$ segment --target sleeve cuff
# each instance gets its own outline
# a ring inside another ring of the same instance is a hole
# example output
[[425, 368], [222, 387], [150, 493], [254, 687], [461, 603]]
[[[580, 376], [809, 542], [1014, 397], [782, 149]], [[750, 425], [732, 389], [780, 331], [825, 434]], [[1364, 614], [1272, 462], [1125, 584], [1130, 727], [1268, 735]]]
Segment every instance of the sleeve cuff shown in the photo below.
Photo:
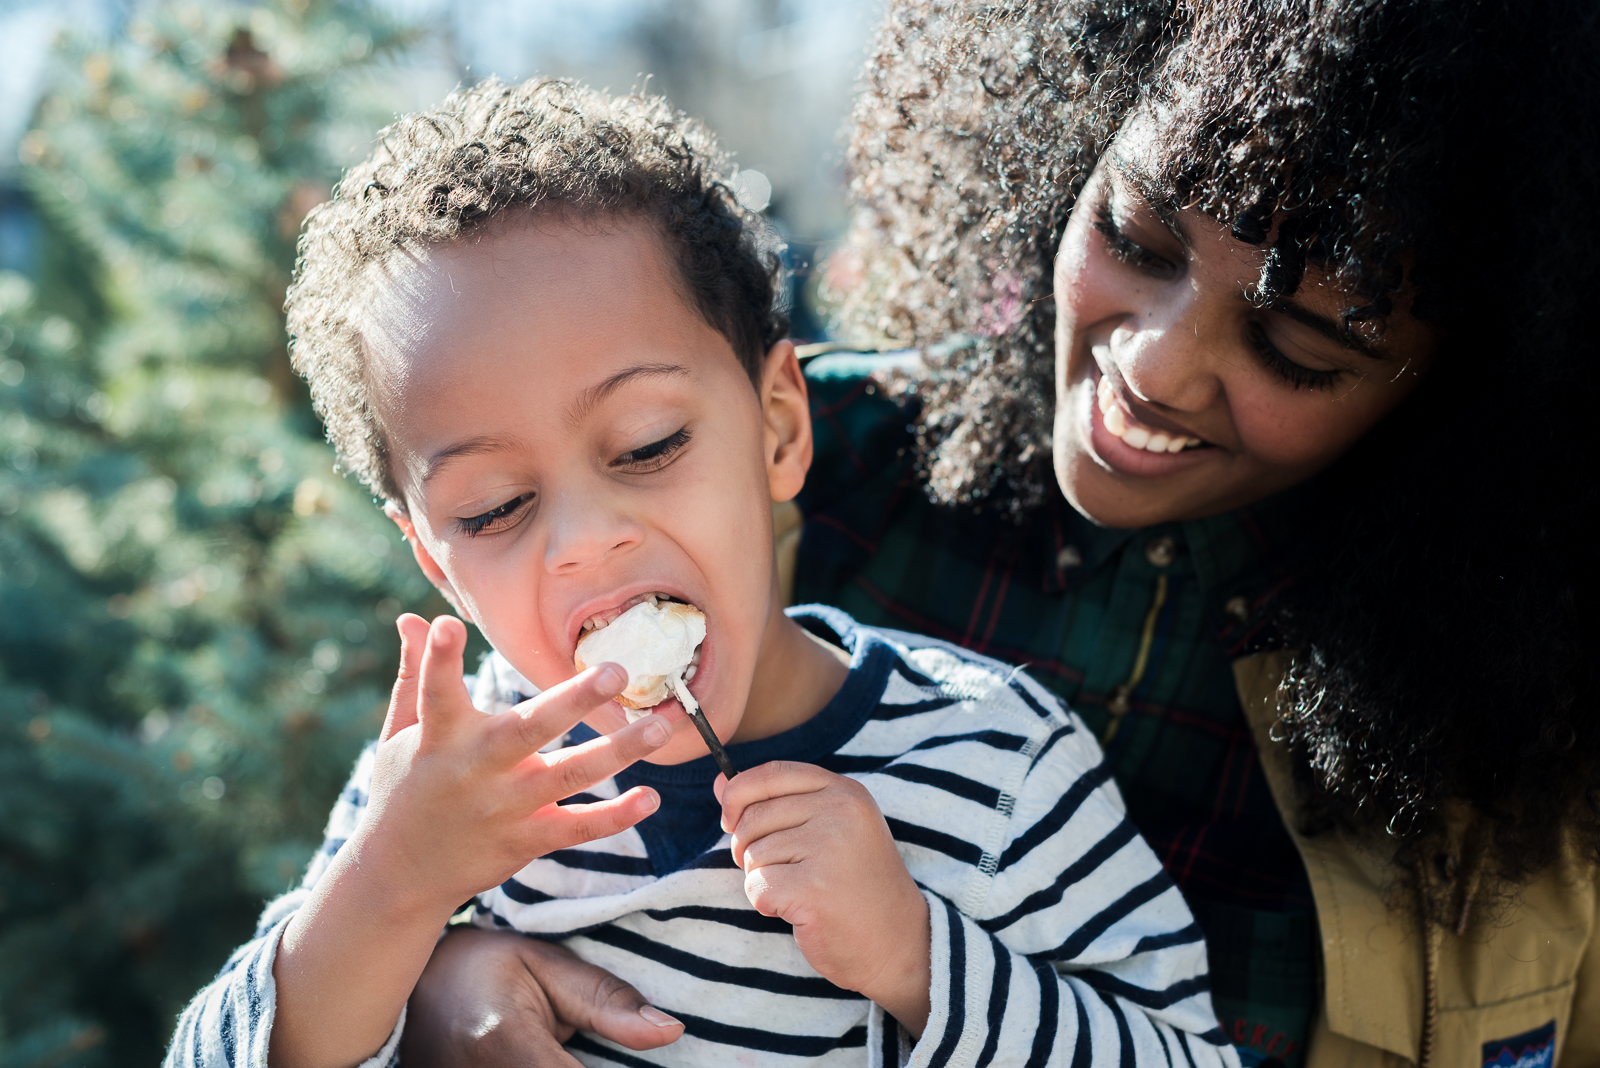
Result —
[[967, 921], [947, 901], [926, 890], [922, 890], [928, 905], [931, 934], [930, 1014], [920, 1039], [915, 1039], [891, 1016], [874, 1002], [869, 1013], [867, 1042], [870, 1068], [905, 1068], [909, 1065], [930, 1068], [976, 1062], [976, 1044], [965, 1025], [967, 1011], [964, 983], [952, 982], [955, 975], [967, 976], [966, 948], [971, 940], [964, 928]]
[[[265, 945], [261, 947], [249, 965], [255, 971], [259, 1002], [256, 1056], [249, 1061], [253, 1068], [266, 1068], [271, 1029], [275, 1020], [276, 1004], [276, 988], [273, 967], [281, 939], [293, 915], [289, 913], [279, 920], [267, 936]], [[400, 1068], [399, 1050], [408, 1008], [403, 1006], [396, 1023], [384, 1044], [372, 1057], [362, 1062], [358, 1068]]]

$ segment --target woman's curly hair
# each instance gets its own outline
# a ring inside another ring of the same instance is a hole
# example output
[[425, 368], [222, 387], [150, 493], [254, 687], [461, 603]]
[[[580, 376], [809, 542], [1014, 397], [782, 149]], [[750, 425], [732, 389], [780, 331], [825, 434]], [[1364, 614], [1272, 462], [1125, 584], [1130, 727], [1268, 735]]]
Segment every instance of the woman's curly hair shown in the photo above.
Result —
[[1196, 206], [1266, 251], [1259, 296], [1293, 293], [1308, 263], [1329, 271], [1356, 296], [1346, 322], [1379, 331], [1399, 289], [1415, 286], [1414, 311], [1439, 325], [1443, 342], [1424, 386], [1324, 476], [1316, 512], [1294, 550], [1298, 581], [1275, 601], [1277, 633], [1294, 655], [1284, 718], [1312, 798], [1307, 819], [1396, 836], [1416, 859], [1442, 840], [1452, 798], [1474, 806], [1491, 875], [1505, 888], [1554, 860], [1569, 841], [1600, 861], [1600, 709], [1596, 705], [1592, 545], [1596, 477], [1574, 470], [1593, 447], [1597, 350], [1586, 305], [1600, 289], [1600, 63], [1600, 7], [1572, 0], [1085, 0], [981, 3], [976, 0], [904, 0], [893, 5], [868, 70], [849, 155], [860, 211], [848, 251], [859, 279], [844, 296], [844, 319], [881, 342], [924, 346], [932, 370], [917, 384], [924, 469], [936, 500], [989, 503], [1023, 520], [1048, 491], [1052, 397], [1051, 259], [1078, 191], [1125, 119], [1147, 105], [1163, 118], [1151, 178], [1174, 205]]
[[331, 199], [308, 215], [286, 304], [293, 364], [309, 381], [312, 397], [342, 466], [383, 497], [404, 505], [389, 468], [383, 428], [369, 402], [359, 315], [374, 286], [382, 285], [381, 266], [398, 251], [439, 244], [465, 236], [506, 212], [569, 212], [581, 217], [640, 217], [658, 229], [690, 305], [728, 341], [754, 382], [764, 353], [788, 331], [781, 262], [775, 236], [762, 217], [741, 207], [726, 181], [735, 170], [708, 130], [655, 96], [609, 96], [566, 80], [537, 78], [512, 86], [492, 78], [452, 93], [434, 108], [403, 117], [380, 133], [374, 155], [345, 174]]

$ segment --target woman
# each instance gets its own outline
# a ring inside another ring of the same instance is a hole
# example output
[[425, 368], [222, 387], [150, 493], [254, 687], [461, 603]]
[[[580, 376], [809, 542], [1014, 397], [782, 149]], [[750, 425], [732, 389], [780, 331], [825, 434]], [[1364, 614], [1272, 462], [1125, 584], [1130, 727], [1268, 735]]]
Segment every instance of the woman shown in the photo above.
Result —
[[[914, 416], [838, 359], [811, 368], [821, 445], [806, 495], [795, 599], [834, 601], [866, 622], [931, 632], [1031, 666], [1098, 730], [1131, 812], [1191, 901], [1208, 941], [1218, 1013], [1248, 1064], [1579, 1064], [1600, 1062], [1600, 974], [1592, 865], [1600, 855], [1600, 737], [1590, 656], [1592, 572], [1578, 532], [1594, 508], [1593, 478], [1564, 469], [1581, 457], [1597, 380], [1582, 302], [1597, 286], [1597, 13], [1582, 4], [1430, 2], [908, 3], [895, 5], [871, 65], [851, 154], [862, 211], [841, 282], [849, 316], [895, 343], [927, 346], [923, 367], [895, 380]], [[526, 1051], [575, 1024], [644, 1048], [656, 1043], [627, 988], [541, 949], [478, 933], [447, 939], [414, 1003], [409, 1040], [420, 1055], [477, 1024], [482, 1064], [499, 1042]], [[517, 971], [536, 1014], [477, 1002], [469, 976], [488, 967]]]

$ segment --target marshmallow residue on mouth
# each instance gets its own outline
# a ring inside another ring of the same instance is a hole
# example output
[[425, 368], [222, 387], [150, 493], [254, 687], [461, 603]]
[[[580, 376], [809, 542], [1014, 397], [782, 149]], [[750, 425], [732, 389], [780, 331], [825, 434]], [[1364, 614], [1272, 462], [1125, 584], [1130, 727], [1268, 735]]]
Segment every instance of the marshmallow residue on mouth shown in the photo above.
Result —
[[[706, 617], [692, 605], [648, 599], [638, 603], [607, 624], [591, 620], [596, 629], [588, 630], [578, 643], [573, 660], [579, 672], [592, 664], [611, 662], [623, 667], [629, 678], [629, 685], [618, 698], [631, 722], [643, 716], [646, 710], [680, 691], [680, 700], [688, 694], [683, 682], [692, 676], [699, 661], [699, 648], [706, 635]], [[687, 710], [691, 702], [684, 701]]]
[[1203, 444], [1201, 439], [1185, 435], [1172, 435], [1164, 431], [1146, 427], [1136, 421], [1115, 400], [1114, 390], [1107, 378], [1102, 376], [1097, 385], [1097, 401], [1104, 425], [1108, 431], [1130, 446], [1156, 453], [1175, 453]]

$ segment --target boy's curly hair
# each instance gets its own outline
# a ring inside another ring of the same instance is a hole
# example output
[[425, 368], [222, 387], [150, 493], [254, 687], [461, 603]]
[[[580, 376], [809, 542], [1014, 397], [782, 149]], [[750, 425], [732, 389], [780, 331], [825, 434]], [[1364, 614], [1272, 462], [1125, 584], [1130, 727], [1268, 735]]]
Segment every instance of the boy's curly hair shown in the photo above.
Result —
[[363, 341], [356, 319], [376, 266], [400, 249], [440, 244], [466, 235], [507, 210], [648, 219], [662, 237], [692, 307], [728, 341], [754, 381], [764, 355], [787, 331], [782, 268], [774, 235], [763, 219], [741, 207], [725, 180], [734, 172], [729, 158], [702, 124], [673, 111], [662, 98], [637, 95], [611, 97], [567, 80], [538, 78], [513, 86], [492, 78], [450, 94], [439, 106], [404, 117], [380, 132], [375, 153], [344, 176], [331, 200], [310, 212], [300, 242], [295, 275], [286, 299], [291, 358], [310, 385], [313, 402], [343, 467], [384, 498], [404, 506], [389, 468], [384, 433], [368, 400]]
[[1162, 117], [1152, 181], [1174, 205], [1194, 205], [1266, 251], [1261, 297], [1294, 292], [1308, 263], [1324, 268], [1356, 295], [1346, 321], [1378, 330], [1401, 286], [1416, 286], [1415, 312], [1440, 326], [1443, 342], [1424, 386], [1323, 478], [1317, 510], [1295, 548], [1298, 582], [1275, 600], [1278, 632], [1295, 656], [1286, 721], [1320, 816], [1361, 831], [1393, 834], [1415, 851], [1443, 840], [1447, 799], [1470, 801], [1503, 886], [1553, 861], [1571, 833], [1588, 858], [1600, 860], [1600, 708], [1596, 708], [1592, 535], [1598, 479], [1567, 467], [1592, 452], [1597, 372], [1591, 301], [1600, 288], [1600, 63], [1600, 6], [1573, 0], [901, 0], [893, 4], [868, 70], [849, 155], [860, 209], [850, 247], [862, 282], [844, 297], [844, 318], [884, 342], [932, 347], [919, 428], [931, 495], [947, 502], [985, 502], [1023, 520], [1051, 488], [1052, 257], [1079, 189], [1127, 117], [1146, 105]]

